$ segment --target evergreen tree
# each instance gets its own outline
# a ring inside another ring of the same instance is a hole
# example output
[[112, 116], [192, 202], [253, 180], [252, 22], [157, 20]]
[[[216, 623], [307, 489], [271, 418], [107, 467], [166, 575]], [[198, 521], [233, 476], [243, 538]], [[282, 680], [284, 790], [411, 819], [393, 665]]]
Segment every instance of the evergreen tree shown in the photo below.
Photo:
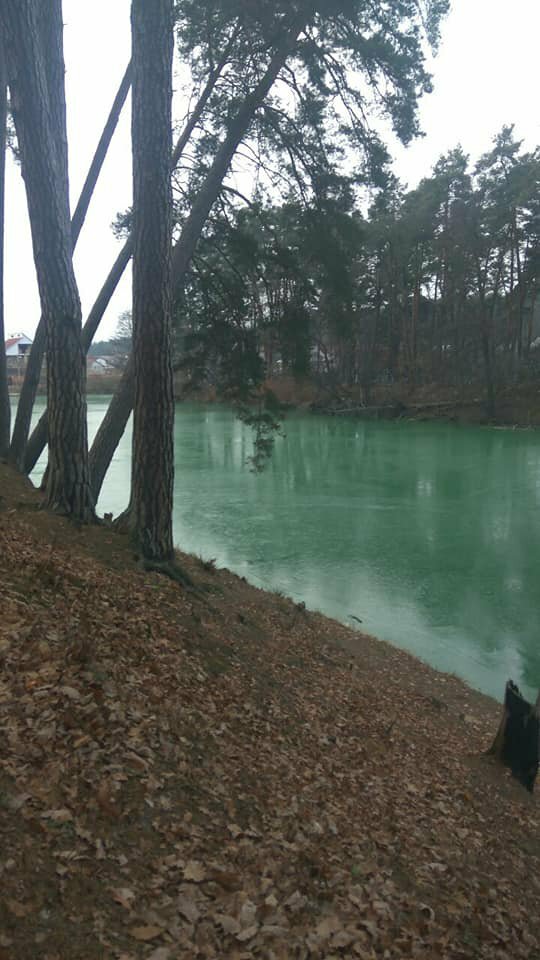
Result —
[[46, 6], [31, 0], [1, 0], [0, 17], [7, 56], [9, 86], [27, 196], [37, 277], [47, 337], [47, 356], [49, 463], [46, 501], [49, 507], [82, 522], [93, 519], [94, 509], [89, 482], [85, 391], [85, 364], [81, 341], [81, 307], [73, 268], [67, 168], [67, 140], [65, 110], [61, 3], [55, 0]]
[[171, 150], [172, 53], [173, 49], [172, 18], [172, 0], [132, 0], [133, 84], [132, 134], [133, 158], [133, 348], [135, 383], [133, 433], [131, 519], [133, 540], [146, 562], [170, 564], [173, 558], [172, 515], [174, 469], [173, 437], [174, 407], [171, 350], [171, 298], [170, 275], [171, 202], [170, 162]]

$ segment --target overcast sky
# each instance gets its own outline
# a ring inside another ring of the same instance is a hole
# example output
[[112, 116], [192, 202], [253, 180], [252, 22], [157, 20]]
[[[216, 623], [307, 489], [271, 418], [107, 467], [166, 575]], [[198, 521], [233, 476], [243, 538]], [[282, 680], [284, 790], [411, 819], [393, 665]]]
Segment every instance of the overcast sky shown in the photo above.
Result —
[[[397, 174], [412, 186], [430, 170], [440, 155], [460, 143], [473, 159], [489, 149], [492, 138], [504, 124], [515, 123], [517, 136], [530, 148], [540, 143], [540, 106], [538, 98], [538, 52], [540, 32], [540, 0], [451, 0], [453, 10], [443, 26], [442, 41], [437, 58], [433, 62], [434, 92], [421, 102], [420, 115], [425, 137], [406, 149], [395, 148]], [[65, 44], [72, 207], [76, 199], [115, 92], [129, 58], [129, 0], [94, 0], [90, 6], [77, 0], [64, 0]], [[131, 188], [129, 111], [126, 107], [108, 156], [76, 252], [75, 265], [85, 317], [119, 249], [109, 227], [116, 213], [130, 205]], [[39, 302], [34, 275], [24, 190], [18, 168], [8, 158], [6, 205], [5, 325], [7, 334], [23, 331], [31, 336], [39, 318]], [[100, 340], [113, 334], [119, 313], [130, 307], [130, 275], [122, 281], [97, 335]]]

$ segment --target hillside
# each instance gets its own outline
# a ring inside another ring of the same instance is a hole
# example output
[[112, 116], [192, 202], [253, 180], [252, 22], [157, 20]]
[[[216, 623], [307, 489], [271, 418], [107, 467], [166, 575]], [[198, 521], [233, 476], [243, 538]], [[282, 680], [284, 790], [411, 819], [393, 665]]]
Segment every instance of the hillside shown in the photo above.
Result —
[[538, 801], [482, 756], [497, 727], [499, 706], [451, 677], [442, 675], [401, 652], [191, 557], [182, 558], [197, 587], [191, 591], [137, 568], [127, 542], [104, 527], [81, 531], [39, 510], [39, 494], [0, 465], [0, 564], [2, 580], [0, 634], [0, 960], [119, 960], [197, 958], [326, 958], [458, 960], [540, 958]]

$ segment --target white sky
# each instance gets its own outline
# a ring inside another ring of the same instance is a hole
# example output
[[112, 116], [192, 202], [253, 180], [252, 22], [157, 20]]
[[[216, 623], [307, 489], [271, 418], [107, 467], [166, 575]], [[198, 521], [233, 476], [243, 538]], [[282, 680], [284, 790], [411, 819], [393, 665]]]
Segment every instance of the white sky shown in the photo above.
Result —
[[[490, 148], [491, 139], [505, 123], [515, 123], [517, 135], [530, 149], [540, 143], [540, 107], [538, 99], [538, 49], [540, 33], [540, 0], [452, 0], [452, 11], [444, 25], [439, 53], [432, 65], [435, 92], [423, 100], [420, 110], [421, 124], [426, 136], [407, 149], [396, 147], [396, 173], [411, 186], [428, 173], [440, 155], [460, 143], [473, 159]], [[76, 201], [92, 154], [130, 54], [129, 0], [95, 0], [89, 5], [77, 0], [64, 0], [65, 44], [72, 207]], [[102, 172], [76, 252], [75, 265], [85, 318], [120, 248], [109, 227], [117, 212], [128, 207], [131, 199], [130, 136], [129, 108], [127, 104]], [[39, 318], [39, 300], [35, 281], [23, 183], [18, 168], [8, 159], [6, 203], [5, 325], [7, 334], [23, 331], [31, 336]], [[105, 339], [113, 333], [119, 313], [130, 307], [130, 280], [128, 271], [109, 307], [96, 338]]]

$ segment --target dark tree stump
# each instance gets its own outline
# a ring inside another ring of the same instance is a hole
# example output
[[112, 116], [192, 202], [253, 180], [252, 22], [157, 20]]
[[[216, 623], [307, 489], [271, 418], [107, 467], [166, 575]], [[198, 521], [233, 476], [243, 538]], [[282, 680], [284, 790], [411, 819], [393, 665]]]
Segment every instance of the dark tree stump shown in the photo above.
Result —
[[540, 695], [534, 706], [523, 698], [517, 686], [510, 680], [506, 683], [503, 715], [496, 736], [488, 754], [494, 756], [503, 764], [511, 769], [513, 776], [532, 794], [539, 764], [539, 747], [540, 725], [539, 717]]

